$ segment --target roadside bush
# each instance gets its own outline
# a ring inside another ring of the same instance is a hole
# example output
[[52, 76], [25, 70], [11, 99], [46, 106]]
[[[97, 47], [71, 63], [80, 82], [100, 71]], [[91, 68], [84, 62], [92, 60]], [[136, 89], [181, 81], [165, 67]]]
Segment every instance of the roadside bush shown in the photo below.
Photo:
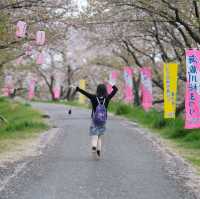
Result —
[[6, 122], [0, 124], [0, 139], [11, 139], [9, 138], [15, 139], [24, 137], [24, 135], [26, 135], [25, 137], [32, 136], [30, 135], [47, 129], [48, 129], [48, 125], [44, 123], [41, 113], [31, 108], [30, 104], [22, 104], [19, 102], [14, 101], [4, 98], [0, 98], [0, 115], [4, 117], [6, 120]]
[[130, 105], [129, 105], [118, 103], [117, 108], [115, 113], [118, 115], [127, 115], [131, 113], [132, 113], [132, 109]]
[[46, 125], [45, 124], [41, 122], [37, 122], [24, 120], [25, 121], [19, 121], [8, 124], [4, 129], [7, 133], [8, 132], [23, 131], [30, 128], [38, 129], [42, 128], [46, 128]]

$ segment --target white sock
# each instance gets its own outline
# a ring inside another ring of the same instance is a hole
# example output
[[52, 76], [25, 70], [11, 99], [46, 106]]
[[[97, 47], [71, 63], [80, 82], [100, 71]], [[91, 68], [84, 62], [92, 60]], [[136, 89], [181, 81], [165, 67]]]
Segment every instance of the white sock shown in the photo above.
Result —
[[97, 146], [97, 150], [100, 150], [101, 152], [102, 140], [101, 136], [99, 136], [98, 139]]
[[92, 136], [91, 139], [91, 143], [92, 147], [96, 147], [97, 149], [98, 137], [99, 136], [94, 135], [96, 136]]

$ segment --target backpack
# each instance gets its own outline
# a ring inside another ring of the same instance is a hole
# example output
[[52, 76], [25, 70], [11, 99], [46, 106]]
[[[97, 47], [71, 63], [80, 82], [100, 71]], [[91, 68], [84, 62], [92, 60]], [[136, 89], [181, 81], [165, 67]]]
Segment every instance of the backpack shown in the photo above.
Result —
[[98, 126], [102, 126], [105, 125], [107, 118], [107, 111], [105, 105], [105, 97], [103, 103], [104, 104], [101, 104], [97, 96], [98, 105], [97, 105], [95, 113], [93, 113], [93, 120], [94, 124]]

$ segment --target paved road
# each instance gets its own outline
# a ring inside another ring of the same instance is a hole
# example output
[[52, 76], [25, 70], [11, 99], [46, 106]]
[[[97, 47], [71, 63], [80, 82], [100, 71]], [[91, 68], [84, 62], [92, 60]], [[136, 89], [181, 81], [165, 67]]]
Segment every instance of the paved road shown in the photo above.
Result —
[[90, 123], [89, 116], [89, 112], [85, 110], [73, 109], [71, 117], [67, 115], [65, 107], [61, 105], [43, 104], [35, 104], [34, 106], [43, 110], [48, 111], [54, 124], [60, 128], [60, 132], [53, 146], [50, 146], [43, 155], [31, 161], [21, 173], [13, 179], [11, 184], [0, 194], [0, 199], [93, 199], [181, 199], [185, 198], [190, 199], [190, 197], [182, 194], [178, 186], [163, 170], [164, 166], [162, 162], [152, 149], [151, 145], [140, 135], [125, 121], [115, 118], [110, 118], [107, 128], [107, 134], [104, 139], [103, 147], [103, 158], [99, 161], [94, 161], [91, 157], [89, 142], [88, 129]]

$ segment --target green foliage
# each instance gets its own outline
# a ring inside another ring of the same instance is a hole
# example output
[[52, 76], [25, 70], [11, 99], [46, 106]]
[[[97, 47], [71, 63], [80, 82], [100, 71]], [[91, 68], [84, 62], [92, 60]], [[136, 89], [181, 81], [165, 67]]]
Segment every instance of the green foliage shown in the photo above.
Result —
[[118, 103], [119, 104], [121, 102], [116, 102], [116, 103], [110, 103], [108, 109], [110, 112], [115, 113], [116, 113], [118, 106], [115, 105]]
[[184, 129], [184, 122], [182, 118], [178, 117], [179, 118], [168, 120], [167, 119], [167, 123], [166, 128], [164, 132], [165, 132], [165, 136], [168, 138], [174, 139], [181, 138], [187, 135], [189, 131], [189, 130]]
[[183, 141], [186, 142], [199, 141], [200, 141], [200, 133], [196, 132], [191, 132], [193, 133], [189, 133], [184, 137]]
[[193, 157], [188, 157], [188, 160], [194, 164], [195, 165], [199, 167], [200, 167], [200, 158], [197, 156]]
[[166, 125], [166, 121], [163, 118], [162, 113], [160, 113], [153, 109], [152, 110], [148, 112], [144, 112], [140, 107], [135, 107], [131, 105], [125, 104], [124, 104], [121, 102], [112, 102], [109, 107], [109, 111], [114, 113], [117, 115], [124, 115], [130, 119], [134, 120], [143, 124], [146, 126], [153, 128], [158, 128], [158, 129], [162, 128]]
[[7, 123], [1, 123], [0, 128], [0, 139], [8, 139], [25, 138], [35, 134], [35, 133], [39, 132], [48, 128], [46, 124], [44, 123], [41, 115], [38, 111], [31, 109], [30, 105], [28, 104], [20, 104], [22, 103], [12, 101], [5, 98], [0, 98], [0, 115], [7, 119]]
[[125, 104], [119, 103], [115, 113], [118, 115], [127, 115], [131, 113], [132, 112], [131, 107]]
[[0, 103], [3, 102], [4, 102], [8, 99], [5, 97], [0, 97]]
[[31, 107], [31, 104], [27, 102], [24, 104], [24, 106], [29, 107]]

